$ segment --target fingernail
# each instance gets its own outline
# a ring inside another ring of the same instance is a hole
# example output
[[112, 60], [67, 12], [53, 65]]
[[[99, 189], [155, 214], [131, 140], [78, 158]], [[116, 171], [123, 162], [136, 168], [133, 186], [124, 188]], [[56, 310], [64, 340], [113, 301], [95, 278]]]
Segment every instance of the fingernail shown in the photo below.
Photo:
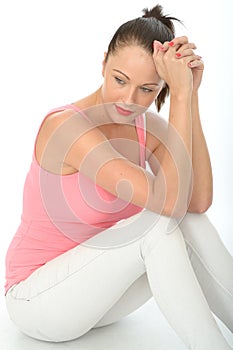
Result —
[[171, 47], [174, 46], [174, 42], [172, 41], [167, 44]]
[[182, 57], [181, 56], [181, 54], [180, 53], [176, 53], [175, 57], [176, 56], [178, 58]]
[[194, 66], [193, 65], [192, 62], [189, 62], [188, 65], [190, 67]]
[[159, 48], [162, 52], [163, 51], [167, 49], [165, 48], [161, 45], [160, 44]]

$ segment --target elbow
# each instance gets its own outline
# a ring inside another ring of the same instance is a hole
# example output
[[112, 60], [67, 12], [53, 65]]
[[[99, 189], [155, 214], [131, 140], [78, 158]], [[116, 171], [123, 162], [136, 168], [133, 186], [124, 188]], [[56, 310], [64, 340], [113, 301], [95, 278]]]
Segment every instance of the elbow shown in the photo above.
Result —
[[185, 205], [185, 202], [178, 204], [177, 202], [176, 205], [165, 205], [162, 211], [162, 215], [178, 219], [183, 218], [186, 214], [188, 212], [200, 214], [202, 214], [206, 212], [212, 204], [212, 198], [205, 201], [200, 201], [197, 203], [190, 203], [190, 205], [189, 206]]
[[178, 205], [177, 203], [174, 205], [166, 205], [164, 206], [162, 211], [161, 214], [168, 217], [176, 219], [180, 219], [184, 217], [186, 214], [188, 210], [187, 205], [186, 205], [183, 203]]
[[194, 204], [190, 204], [189, 209], [188, 207], [188, 212], [194, 213], [201, 214], [205, 213], [209, 209], [212, 204], [212, 197], [211, 199], [204, 201], [199, 201], [198, 203]]

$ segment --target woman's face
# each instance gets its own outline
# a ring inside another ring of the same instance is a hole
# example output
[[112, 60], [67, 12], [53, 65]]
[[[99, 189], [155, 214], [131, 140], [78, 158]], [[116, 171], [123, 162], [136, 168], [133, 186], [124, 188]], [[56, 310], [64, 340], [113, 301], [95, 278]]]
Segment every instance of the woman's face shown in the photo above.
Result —
[[106, 104], [106, 108], [112, 119], [117, 122], [127, 121], [130, 122], [138, 115], [144, 112], [154, 101], [163, 87], [164, 82], [157, 74], [152, 55], [139, 46], [126, 46], [128, 47], [119, 48], [115, 53], [108, 56], [107, 62], [103, 61], [103, 73], [104, 81], [102, 87], [102, 102]]

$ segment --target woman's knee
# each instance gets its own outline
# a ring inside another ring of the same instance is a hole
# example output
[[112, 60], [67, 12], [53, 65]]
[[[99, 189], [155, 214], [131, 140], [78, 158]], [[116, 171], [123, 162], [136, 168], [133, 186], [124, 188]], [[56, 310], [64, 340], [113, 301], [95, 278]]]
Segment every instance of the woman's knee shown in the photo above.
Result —
[[178, 239], [183, 241], [183, 244], [185, 244], [184, 241], [182, 234], [177, 223], [176, 219], [172, 218], [166, 216], [158, 215], [152, 224], [152, 221], [151, 224], [150, 228], [145, 234], [142, 240], [141, 241], [140, 247], [141, 251], [141, 255], [144, 261], [146, 255], [150, 254], [150, 252], [156, 248], [162, 240], [169, 240], [169, 236], [172, 236], [172, 239]]

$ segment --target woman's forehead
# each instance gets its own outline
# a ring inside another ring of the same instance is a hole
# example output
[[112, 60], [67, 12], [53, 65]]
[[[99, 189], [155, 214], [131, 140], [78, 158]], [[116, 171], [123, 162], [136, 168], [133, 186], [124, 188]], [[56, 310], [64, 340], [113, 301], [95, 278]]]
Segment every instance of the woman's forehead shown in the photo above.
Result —
[[137, 76], [147, 80], [155, 77], [155, 75], [157, 76], [156, 68], [154, 62], [152, 54], [143, 48], [142, 47], [133, 45], [134, 46], [127, 46], [118, 48], [117, 51], [109, 56], [109, 68], [121, 71], [125, 74], [131, 78], [133, 78], [136, 74]]

